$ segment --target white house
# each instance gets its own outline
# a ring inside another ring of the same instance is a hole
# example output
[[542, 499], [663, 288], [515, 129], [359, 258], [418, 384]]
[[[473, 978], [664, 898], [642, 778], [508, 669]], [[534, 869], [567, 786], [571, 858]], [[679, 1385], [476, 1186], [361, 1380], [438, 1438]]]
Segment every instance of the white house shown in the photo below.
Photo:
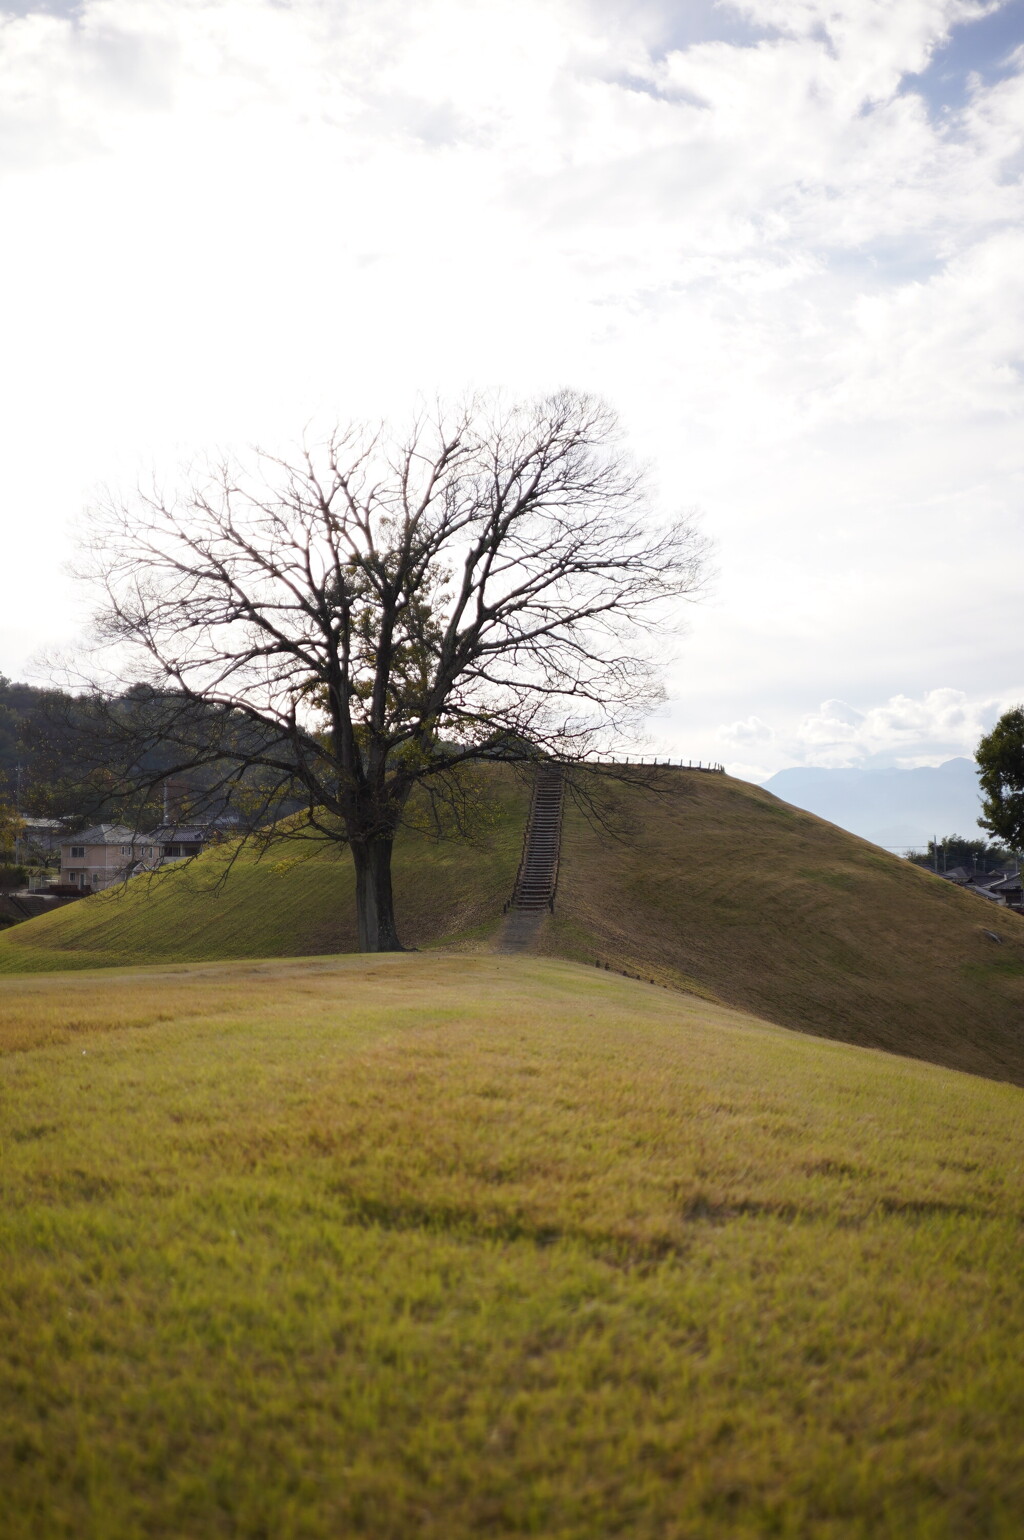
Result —
[[140, 860], [153, 853], [154, 845], [151, 837], [141, 836], [121, 825], [101, 823], [76, 835], [66, 837], [61, 844], [60, 882], [92, 891], [100, 891], [125, 879]]
[[77, 835], [66, 837], [61, 844], [60, 882], [93, 892], [101, 891], [123, 881], [131, 875], [190, 858], [200, 853], [209, 837], [208, 829], [192, 826], [164, 826], [149, 833], [139, 833], [117, 824], [99, 824]]

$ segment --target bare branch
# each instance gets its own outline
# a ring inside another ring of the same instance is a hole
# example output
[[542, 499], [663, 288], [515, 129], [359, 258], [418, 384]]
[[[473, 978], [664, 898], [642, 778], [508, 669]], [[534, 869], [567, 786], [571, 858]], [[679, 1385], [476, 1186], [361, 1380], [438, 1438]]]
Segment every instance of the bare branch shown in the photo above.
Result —
[[[207, 464], [175, 499], [155, 489], [126, 500], [108, 497], [90, 518], [91, 573], [102, 594], [95, 637], [113, 658], [109, 700], [123, 694], [125, 659], [131, 659], [130, 682], [160, 702], [151, 731], [186, 764], [218, 764], [239, 786], [256, 776], [305, 808], [305, 824], [349, 844], [359, 872], [376, 872], [360, 890], [365, 908], [387, 909], [390, 889], [377, 859], [405, 818], [413, 787], [426, 786], [431, 819], [465, 824], [465, 769], [476, 760], [584, 762], [593, 749], [628, 731], [660, 696], [653, 641], [679, 629], [683, 606], [701, 595], [708, 545], [690, 519], [653, 520], [643, 475], [620, 447], [616, 419], [599, 400], [566, 391], [543, 401], [497, 409], [475, 402], [451, 414], [422, 415], [401, 440], [379, 427], [337, 428], [321, 446], [305, 444], [294, 461], [258, 450], [250, 465]], [[392, 921], [360, 916], [369, 944], [398, 944]]]

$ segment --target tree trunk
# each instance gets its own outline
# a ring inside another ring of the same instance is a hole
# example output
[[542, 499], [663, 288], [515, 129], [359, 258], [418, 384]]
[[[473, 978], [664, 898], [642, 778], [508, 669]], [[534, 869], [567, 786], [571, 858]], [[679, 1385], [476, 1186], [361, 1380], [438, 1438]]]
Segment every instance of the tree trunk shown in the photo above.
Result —
[[393, 838], [385, 837], [362, 842], [352, 841], [351, 847], [356, 873], [356, 900], [359, 950], [366, 952], [404, 951], [398, 937], [394, 914], [391, 875]]

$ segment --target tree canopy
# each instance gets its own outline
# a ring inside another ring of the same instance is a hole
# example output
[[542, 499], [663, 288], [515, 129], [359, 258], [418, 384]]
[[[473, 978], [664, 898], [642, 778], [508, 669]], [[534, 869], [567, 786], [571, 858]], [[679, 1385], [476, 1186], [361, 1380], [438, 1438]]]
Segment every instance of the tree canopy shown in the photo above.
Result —
[[982, 737], [975, 754], [983, 796], [982, 813], [978, 823], [1016, 851], [1024, 849], [1024, 706], [1017, 706], [1003, 714], [990, 732]]
[[948, 871], [962, 866], [969, 871], [984, 872], [999, 871], [1011, 865], [1015, 858], [1012, 850], [999, 843], [980, 838], [950, 834], [936, 841], [932, 840], [928, 842], [927, 852], [910, 856], [912, 862], [931, 870]]

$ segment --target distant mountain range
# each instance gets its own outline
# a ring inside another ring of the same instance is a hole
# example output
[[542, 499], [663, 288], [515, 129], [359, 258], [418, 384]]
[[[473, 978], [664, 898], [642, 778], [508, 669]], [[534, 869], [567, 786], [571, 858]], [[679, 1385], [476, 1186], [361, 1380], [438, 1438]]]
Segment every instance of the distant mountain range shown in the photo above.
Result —
[[814, 813], [843, 828], [886, 848], [925, 846], [931, 837], [956, 833], [972, 839], [986, 836], [976, 825], [981, 807], [975, 762], [967, 758], [953, 758], [939, 766], [910, 769], [856, 769], [792, 768], [779, 771], [764, 783], [766, 788], [787, 802]]

